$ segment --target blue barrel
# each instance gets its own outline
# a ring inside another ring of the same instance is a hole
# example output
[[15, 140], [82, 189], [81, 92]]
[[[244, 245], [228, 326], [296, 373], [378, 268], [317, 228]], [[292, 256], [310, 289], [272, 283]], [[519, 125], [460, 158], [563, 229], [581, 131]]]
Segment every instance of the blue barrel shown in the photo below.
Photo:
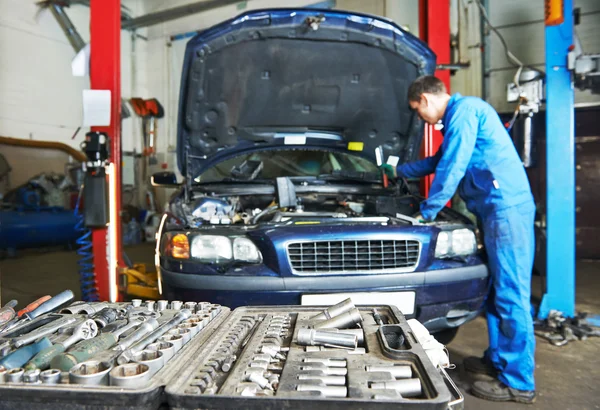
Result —
[[75, 226], [77, 221], [73, 211], [60, 208], [41, 208], [34, 210], [18, 210], [0, 211], [0, 249], [15, 249], [30, 248], [63, 245], [74, 243], [78, 236]]

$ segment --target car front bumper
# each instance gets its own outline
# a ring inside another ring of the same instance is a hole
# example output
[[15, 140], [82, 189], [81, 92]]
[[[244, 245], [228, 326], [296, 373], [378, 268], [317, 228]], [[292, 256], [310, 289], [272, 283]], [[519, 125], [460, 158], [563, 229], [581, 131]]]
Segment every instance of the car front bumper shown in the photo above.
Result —
[[416, 295], [416, 307], [415, 314], [408, 317], [415, 317], [431, 331], [437, 331], [458, 326], [472, 319], [480, 312], [488, 290], [488, 269], [485, 264], [473, 266], [402, 274], [345, 276], [292, 277], [212, 275], [183, 274], [160, 269], [163, 292], [165, 298], [189, 301], [208, 301], [221, 304], [232, 308], [251, 305], [300, 305], [302, 294], [329, 293], [414, 291]]

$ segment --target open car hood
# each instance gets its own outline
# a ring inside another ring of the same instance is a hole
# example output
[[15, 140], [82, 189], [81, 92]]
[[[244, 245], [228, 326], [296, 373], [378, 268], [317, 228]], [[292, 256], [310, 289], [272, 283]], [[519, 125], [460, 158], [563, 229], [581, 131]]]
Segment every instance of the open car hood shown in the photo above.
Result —
[[178, 129], [178, 162], [181, 171], [189, 180], [225, 156], [229, 156], [237, 151], [295, 145], [325, 148], [329, 146], [353, 150], [375, 161], [375, 149], [382, 145], [385, 159], [390, 155], [398, 156], [401, 163], [417, 158], [422, 136], [422, 123], [409, 107], [407, 97], [408, 86], [418, 77], [435, 71], [435, 55], [422, 41], [385, 19], [345, 12], [308, 9], [275, 9], [249, 12], [210, 28], [191, 39], [187, 46], [183, 68], [180, 97]]

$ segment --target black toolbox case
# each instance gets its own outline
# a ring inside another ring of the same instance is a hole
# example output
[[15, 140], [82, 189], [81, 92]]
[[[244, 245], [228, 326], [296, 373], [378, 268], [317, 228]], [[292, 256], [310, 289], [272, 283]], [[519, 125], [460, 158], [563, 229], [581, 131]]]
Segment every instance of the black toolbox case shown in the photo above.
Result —
[[[259, 306], [239, 308], [233, 311], [223, 307], [218, 315], [174, 356], [150, 381], [144, 388], [134, 389], [111, 386], [91, 386], [67, 384], [48, 385], [0, 384], [0, 409], [155, 409], [159, 408], [194, 409], [228, 408], [235, 409], [303, 409], [309, 406], [313, 409], [380, 409], [392, 407], [402, 409], [462, 409], [463, 397], [444, 370], [434, 367], [417, 341], [404, 317], [397, 308], [390, 306], [358, 306], [363, 318], [362, 328], [364, 332], [364, 354], [352, 354], [349, 350], [332, 348], [320, 351], [309, 351], [295, 342], [298, 329], [309, 327], [309, 318], [321, 312], [323, 308], [311, 306]], [[244, 384], [244, 376], [255, 354], [260, 354], [260, 346], [265, 343], [270, 321], [276, 317], [289, 317], [291, 327], [288, 336], [280, 338], [281, 345], [289, 348], [282, 366], [278, 389], [272, 396], [250, 397], [241, 395], [238, 386]], [[313, 373], [301, 370], [305, 358], [346, 360], [347, 373], [346, 378], [347, 396], [338, 398], [323, 397], [318, 391], [297, 391], [298, 374]], [[214, 357], [220, 346], [240, 321], [251, 316], [256, 324], [243, 340], [235, 354], [237, 358], [228, 372], [220, 371], [213, 375], [216, 388], [203, 391], [193, 385], [198, 372]], [[365, 369], [370, 365], [410, 365], [413, 375], [421, 380], [422, 394], [417, 397], [408, 398], [369, 388], [371, 382], [393, 381], [388, 373], [367, 373]], [[378, 326], [372, 314], [374, 308], [385, 320], [386, 325]], [[398, 345], [398, 336], [404, 337], [404, 343]]]

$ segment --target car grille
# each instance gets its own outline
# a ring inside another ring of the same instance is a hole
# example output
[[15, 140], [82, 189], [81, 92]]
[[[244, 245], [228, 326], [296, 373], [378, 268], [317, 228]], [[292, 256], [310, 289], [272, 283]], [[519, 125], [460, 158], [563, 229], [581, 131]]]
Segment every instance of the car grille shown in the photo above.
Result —
[[420, 244], [417, 240], [345, 240], [338, 241], [300, 242], [288, 244], [287, 249], [290, 265], [294, 272], [299, 274], [336, 273], [342, 274], [353, 273], [403, 271], [409, 271], [415, 269], [419, 260]]

